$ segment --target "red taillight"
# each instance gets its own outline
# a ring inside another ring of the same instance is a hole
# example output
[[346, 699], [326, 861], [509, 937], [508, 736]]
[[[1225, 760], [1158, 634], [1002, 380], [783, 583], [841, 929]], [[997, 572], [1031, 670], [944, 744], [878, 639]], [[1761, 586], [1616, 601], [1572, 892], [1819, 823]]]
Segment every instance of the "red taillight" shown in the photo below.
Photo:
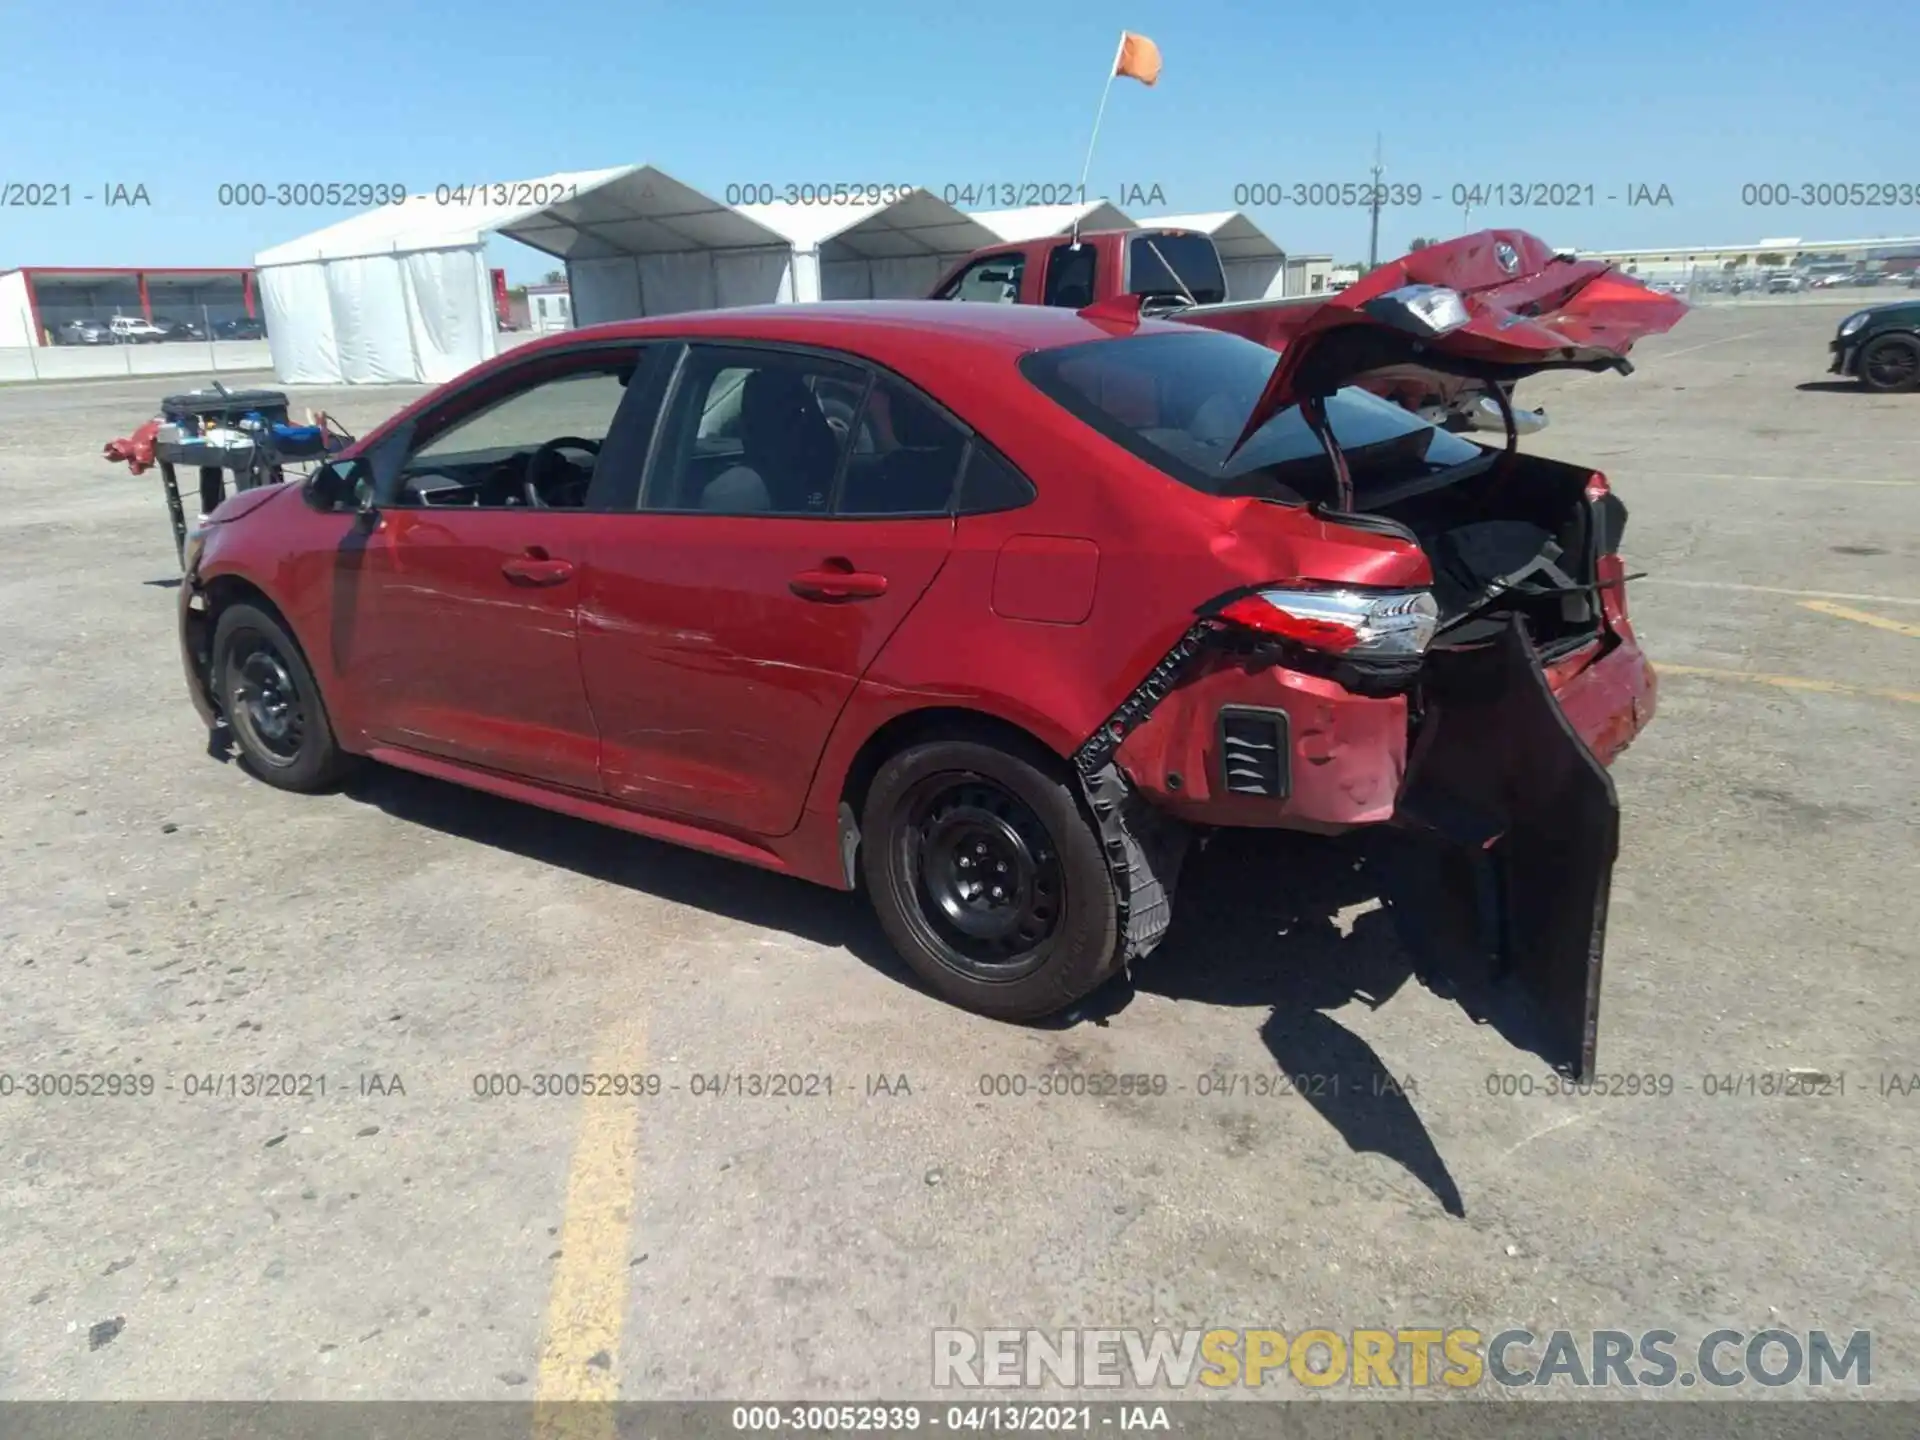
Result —
[[1230, 601], [1216, 614], [1226, 622], [1330, 654], [1382, 656], [1420, 656], [1438, 624], [1438, 610], [1432, 594], [1426, 589], [1386, 590], [1345, 587], [1275, 585]]
[[1297, 616], [1270, 603], [1261, 595], [1250, 595], [1230, 603], [1220, 612], [1220, 618], [1236, 625], [1296, 642], [1320, 650], [1341, 653], [1351, 649], [1359, 639], [1357, 625], [1343, 621]]

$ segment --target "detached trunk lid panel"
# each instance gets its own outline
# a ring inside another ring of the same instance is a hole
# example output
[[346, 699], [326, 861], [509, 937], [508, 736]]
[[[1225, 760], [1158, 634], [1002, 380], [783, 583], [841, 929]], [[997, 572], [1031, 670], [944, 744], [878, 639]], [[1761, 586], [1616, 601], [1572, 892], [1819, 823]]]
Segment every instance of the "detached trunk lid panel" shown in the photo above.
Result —
[[1577, 1079], [1594, 1074], [1605, 931], [1612, 870], [1618, 851], [1619, 809], [1612, 779], [1563, 712], [1521, 624], [1516, 620], [1497, 644], [1466, 652], [1435, 655], [1429, 669], [1428, 708], [1415, 743], [1397, 809], [1400, 823], [1446, 848], [1429, 859], [1451, 877], [1457, 897], [1463, 880], [1488, 901], [1464, 926], [1457, 906], [1451, 922], [1409, 927], [1424, 960], [1470, 983], [1488, 979], [1513, 1010], [1513, 1038]]

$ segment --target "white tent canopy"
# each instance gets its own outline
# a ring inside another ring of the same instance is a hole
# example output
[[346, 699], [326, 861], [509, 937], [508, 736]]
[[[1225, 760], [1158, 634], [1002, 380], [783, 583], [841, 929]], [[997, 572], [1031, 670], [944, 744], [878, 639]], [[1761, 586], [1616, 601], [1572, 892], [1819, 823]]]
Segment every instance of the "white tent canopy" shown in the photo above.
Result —
[[787, 298], [790, 247], [780, 234], [649, 165], [626, 170], [593, 191], [503, 224], [502, 234], [566, 261], [575, 324], [593, 324], [648, 315], [758, 303]]
[[1103, 201], [1080, 204], [1037, 205], [1010, 209], [973, 212], [970, 218], [986, 227], [1001, 241], [1017, 243], [1070, 233], [1077, 222], [1080, 229], [1098, 231], [1134, 228], [1135, 222], [1117, 207]]
[[947, 268], [973, 250], [996, 242], [996, 233], [928, 191], [917, 188], [892, 201], [814, 205], [774, 204], [741, 206], [739, 212], [781, 235], [792, 249], [792, 290], [779, 299], [823, 300], [926, 297]]
[[924, 296], [954, 260], [997, 239], [996, 232], [923, 189], [886, 203], [726, 206], [651, 166], [627, 166], [482, 187], [471, 204], [425, 196], [365, 213], [256, 256], [276, 371], [285, 383], [442, 381], [492, 355], [497, 348], [486, 242], [496, 232], [566, 261], [576, 324], [727, 306], [822, 299]]
[[487, 238], [506, 224], [542, 211], [556, 194], [585, 195], [628, 172], [599, 170], [554, 175], [513, 185], [480, 187], [480, 193], [445, 203], [432, 193], [362, 213], [319, 231], [261, 252], [254, 258], [276, 372], [287, 383], [443, 381], [496, 352], [494, 308], [485, 249]]
[[1286, 260], [1285, 252], [1243, 212], [1231, 211], [1157, 217], [1142, 220], [1141, 225], [1199, 231], [1211, 235], [1223, 263], [1229, 300], [1250, 300], [1279, 297], [1284, 292]]

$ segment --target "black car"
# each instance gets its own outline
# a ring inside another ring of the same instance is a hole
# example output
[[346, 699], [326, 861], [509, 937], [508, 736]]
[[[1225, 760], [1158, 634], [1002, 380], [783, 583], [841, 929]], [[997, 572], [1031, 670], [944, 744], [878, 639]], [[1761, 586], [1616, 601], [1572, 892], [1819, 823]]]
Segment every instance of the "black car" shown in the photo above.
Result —
[[1855, 377], [1868, 389], [1888, 393], [1920, 389], [1920, 301], [1900, 301], [1860, 310], [1843, 319], [1829, 348], [1834, 352], [1830, 372]]
[[258, 319], [250, 317], [240, 317], [219, 322], [215, 327], [215, 338], [226, 340], [257, 340], [264, 339], [266, 333], [264, 325]]
[[156, 318], [155, 323], [163, 332], [163, 339], [170, 341], [186, 341], [205, 340], [207, 336], [206, 329], [198, 321]]

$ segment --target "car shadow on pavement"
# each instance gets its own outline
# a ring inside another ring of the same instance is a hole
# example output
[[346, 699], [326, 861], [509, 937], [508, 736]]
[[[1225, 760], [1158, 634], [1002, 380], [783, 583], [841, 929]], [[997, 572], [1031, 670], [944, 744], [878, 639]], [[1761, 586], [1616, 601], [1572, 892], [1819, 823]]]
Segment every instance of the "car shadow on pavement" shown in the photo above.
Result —
[[[1274, 1079], [1312, 1107], [1356, 1153], [1379, 1152], [1404, 1168], [1457, 1217], [1466, 1213], [1460, 1191], [1416, 1109], [1417, 1078], [1394, 1074], [1369, 1045], [1330, 1014], [1354, 1002], [1377, 1010], [1413, 979], [1460, 1003], [1471, 1018], [1490, 1023], [1517, 1046], [1533, 1048], [1526, 1019], [1505, 996], [1443, 964], [1430, 938], [1457, 932], [1458, 917], [1438, 917], [1399, 877], [1403, 843], [1386, 831], [1329, 839], [1280, 831], [1224, 831], [1187, 859], [1169, 936], [1151, 956], [1043, 1027], [1107, 1024], [1140, 991], [1220, 1007], [1268, 1007], [1259, 1034], [1277, 1065]], [[925, 987], [895, 954], [862, 897], [387, 767], [370, 764], [346, 782], [345, 794], [400, 819], [682, 904], [847, 951], [889, 978], [924, 995]], [[1441, 888], [1444, 903], [1459, 904], [1458, 888]]]
[[1810, 393], [1831, 393], [1870, 397], [1876, 394], [1856, 380], [1822, 380], [1802, 382], [1796, 385], [1796, 391]]
[[912, 971], [894, 954], [872, 912], [860, 897], [714, 855], [600, 825], [382, 765], [368, 765], [353, 773], [342, 789], [350, 797], [397, 818], [667, 900], [845, 950], [900, 983], [920, 990]]
[[1393, 1073], [1368, 1043], [1329, 1014], [1354, 1002], [1377, 1010], [1417, 974], [1414, 959], [1396, 935], [1395, 913], [1383, 903], [1379, 853], [1363, 836], [1332, 839], [1283, 832], [1222, 831], [1203, 852], [1190, 855], [1182, 877], [1173, 926], [1158, 951], [1133, 968], [1133, 987], [1178, 1000], [1233, 1007], [1271, 1007], [1259, 1031], [1289, 1091], [1314, 1109], [1356, 1153], [1377, 1152], [1397, 1163], [1431, 1192], [1451, 1216], [1466, 1214], [1460, 1191], [1414, 1106], [1417, 1081]]

